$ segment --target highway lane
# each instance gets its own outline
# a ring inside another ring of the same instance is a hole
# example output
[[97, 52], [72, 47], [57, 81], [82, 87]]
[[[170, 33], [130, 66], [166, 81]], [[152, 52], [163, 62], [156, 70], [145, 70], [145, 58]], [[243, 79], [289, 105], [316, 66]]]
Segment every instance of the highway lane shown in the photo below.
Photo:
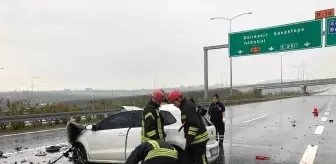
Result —
[[[336, 110], [334, 114], [332, 108], [336, 108], [336, 95], [333, 101], [332, 91], [329, 95], [323, 96], [317, 96], [301, 97], [281, 100], [227, 107], [233, 110], [233, 155], [234, 163], [240, 164], [243, 163], [279, 163], [298, 164], [306, 151], [308, 145], [314, 144], [318, 146], [316, 153], [315, 164], [321, 163], [322, 160], [327, 159], [326, 164], [333, 163], [331, 155], [336, 155], [336, 148], [331, 145], [335, 145], [336, 123], [323, 122], [321, 119], [325, 113], [329, 111], [327, 120], [336, 117]], [[13, 148], [17, 146], [32, 148], [59, 143], [65, 142], [65, 129], [27, 134], [21, 135], [0, 137], [0, 150], [5, 150], [5, 152], [14, 152]], [[14, 155], [5, 161], [19, 161], [23, 158], [36, 162], [42, 162], [57, 157], [60, 153], [50, 154], [46, 157], [36, 157], [33, 155], [38, 150], [25, 151], [27, 152], [12, 154]], [[224, 156], [227, 160], [228, 146], [228, 132], [225, 133], [225, 156], [222, 154], [217, 163], [224, 163]], [[311, 113], [315, 104], [320, 110], [320, 116], [314, 119]], [[271, 159], [267, 161], [256, 161], [254, 157], [258, 155], [269, 156]], [[322, 134], [315, 134], [317, 126], [324, 126]], [[294, 128], [292, 125], [293, 120], [297, 121]], [[313, 148], [309, 148], [309, 152], [314, 152]], [[61, 163], [68, 163], [65, 158]], [[228, 130], [228, 124], [226, 124], [226, 130]], [[229, 109], [226, 113], [227, 116]]]
[[46, 130], [35, 132], [22, 133], [15, 135], [6, 135], [0, 136], [0, 150], [4, 152], [9, 153], [15, 152], [15, 148], [20, 147], [22, 147], [22, 150], [32, 149], [41, 147], [43, 146], [57, 144], [66, 142], [66, 133], [65, 128], [58, 128], [60, 129]]
[[[336, 147], [331, 145], [336, 141], [336, 126], [334, 123], [324, 122], [321, 119], [327, 110], [333, 107], [331, 104], [336, 104], [331, 96], [308, 96], [262, 103], [249, 104], [238, 106], [229, 107], [233, 112], [233, 146], [232, 150], [233, 158], [233, 163], [257, 163], [262, 161], [256, 161], [256, 156], [269, 156], [270, 160], [262, 162], [271, 163], [300, 163], [301, 160], [308, 145], [320, 145], [316, 154], [316, 162], [320, 158], [328, 160], [323, 163], [336, 163], [331, 159], [332, 155], [336, 155]], [[320, 108], [320, 116], [314, 119], [311, 113], [315, 105]], [[228, 135], [228, 131], [225, 136], [225, 151], [226, 157], [228, 160]], [[324, 131], [320, 134], [315, 134], [317, 126], [324, 126]], [[291, 126], [295, 120], [295, 127]], [[329, 118], [333, 117], [330, 111]], [[306, 161], [312, 160], [305, 157]], [[314, 151], [310, 147], [309, 152]], [[225, 126], [228, 130], [228, 125]], [[320, 142], [322, 139], [325, 142]]]

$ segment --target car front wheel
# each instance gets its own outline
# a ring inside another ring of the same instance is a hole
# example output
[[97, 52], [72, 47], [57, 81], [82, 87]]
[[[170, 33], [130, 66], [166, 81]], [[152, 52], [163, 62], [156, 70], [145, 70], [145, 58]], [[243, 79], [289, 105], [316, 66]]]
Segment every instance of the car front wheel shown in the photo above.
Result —
[[74, 145], [73, 156], [72, 154], [73, 162], [75, 164], [87, 164], [89, 163], [88, 160], [85, 148], [84, 147], [81, 143], [77, 143]]

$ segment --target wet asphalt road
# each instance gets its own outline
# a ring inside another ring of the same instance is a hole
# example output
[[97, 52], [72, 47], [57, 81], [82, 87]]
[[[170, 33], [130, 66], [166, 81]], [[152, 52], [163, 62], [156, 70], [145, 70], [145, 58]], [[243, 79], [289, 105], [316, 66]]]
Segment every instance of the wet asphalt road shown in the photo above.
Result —
[[[336, 123], [329, 123], [329, 119], [336, 119], [336, 88], [323, 95], [302, 97], [290, 99], [228, 107], [226, 114], [232, 109], [233, 113], [233, 131], [232, 164], [262, 164], [266, 163], [293, 164], [299, 164], [302, 158], [308, 164], [312, 161], [315, 164], [336, 164], [336, 158], [332, 156], [336, 155]], [[39, 148], [42, 146], [66, 142], [65, 135], [65, 129], [59, 130], [11, 136], [0, 137], [0, 150], [4, 150], [4, 152], [14, 152], [14, 147], [18, 146], [22, 146], [24, 151], [27, 152], [12, 154], [8, 159], [0, 159], [1, 164], [7, 161], [7, 163], [21, 162], [22, 159], [29, 161], [42, 163], [55, 158], [61, 153], [49, 154], [45, 157], [35, 157], [34, 154], [39, 150], [30, 150], [32, 148]], [[226, 124], [226, 128], [224, 149], [225, 153], [222, 151], [217, 163], [223, 163], [228, 159], [229, 133], [229, 124]], [[319, 117], [314, 119], [312, 112], [314, 106], [318, 107], [320, 111]], [[270, 160], [255, 160], [256, 156], [269, 156]], [[70, 163], [67, 159], [63, 159], [60, 163]], [[307, 145], [315, 145], [309, 148], [306, 154]], [[310, 158], [315, 154], [315, 159]], [[326, 120], [321, 118], [326, 116]], [[295, 127], [292, 127], [293, 123], [295, 123]], [[321, 132], [321, 126], [324, 126]], [[24, 150], [27, 146], [28, 150]]]
[[[296, 98], [269, 102], [243, 105], [231, 107], [233, 114], [233, 122], [232, 163], [242, 164], [243, 163], [255, 164], [268, 163], [291, 164], [297, 164], [301, 162], [309, 164], [313, 161], [314, 164], [335, 164], [336, 162], [336, 147], [336, 123], [329, 123], [330, 119], [336, 119], [336, 100], [333, 96], [323, 95]], [[227, 131], [225, 135], [225, 155], [228, 160], [229, 133], [228, 130], [228, 124], [226, 124]], [[303, 158], [308, 145], [313, 145], [317, 150], [315, 160], [308, 158], [314, 156], [314, 150], [308, 148], [308, 157]], [[320, 111], [319, 117], [314, 119], [312, 112], [314, 106], [318, 107]], [[271, 158], [265, 161], [256, 160], [256, 156], [266, 156]], [[323, 126], [323, 130], [321, 134], [314, 134], [318, 126]], [[336, 89], [328, 92], [330, 95], [336, 93]], [[326, 117], [325, 121], [321, 121], [322, 117]], [[295, 122], [295, 127], [292, 126]]]

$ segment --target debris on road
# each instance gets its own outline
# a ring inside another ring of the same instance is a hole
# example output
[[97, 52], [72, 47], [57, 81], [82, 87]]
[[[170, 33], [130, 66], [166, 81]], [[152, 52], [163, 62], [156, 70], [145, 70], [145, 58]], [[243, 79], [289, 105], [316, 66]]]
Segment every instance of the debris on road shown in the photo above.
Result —
[[14, 149], [17, 151], [21, 151], [22, 147], [15, 147]]
[[270, 158], [271, 157], [263, 156], [256, 156], [256, 160], [269, 160]]
[[37, 156], [46, 156], [48, 154], [46, 152], [40, 151], [34, 155]]
[[51, 147], [47, 147], [46, 150], [49, 154], [50, 153], [59, 152], [62, 147], [63, 146], [49, 146]]

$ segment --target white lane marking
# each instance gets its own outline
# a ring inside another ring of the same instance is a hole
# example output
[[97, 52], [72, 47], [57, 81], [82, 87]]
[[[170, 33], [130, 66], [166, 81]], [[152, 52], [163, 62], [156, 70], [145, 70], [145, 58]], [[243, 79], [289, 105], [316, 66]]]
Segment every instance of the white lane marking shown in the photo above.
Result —
[[323, 117], [322, 116], [321, 121], [325, 122], [327, 119], [327, 117]]
[[331, 109], [329, 108], [325, 109], [328, 111]]
[[245, 121], [244, 123], [247, 123], [258, 119], [266, 117], [266, 115], [261, 116], [256, 118], [254, 118], [250, 120]]
[[324, 129], [324, 126], [317, 126], [315, 132], [315, 134], [322, 134]]
[[27, 152], [37, 150], [46, 148], [51, 146], [60, 145], [67, 145], [68, 144], [66, 141], [65, 143], [61, 143], [52, 145], [44, 146], [36, 148], [23, 150], [11, 153], [5, 153], [2, 155], [6, 156], [19, 153]]
[[21, 133], [6, 135], [4, 135], [0, 136], [0, 138], [3, 137], [7, 137], [19, 135], [29, 134], [36, 133], [40, 133], [44, 132], [53, 131], [62, 130], [66, 128], [56, 128], [58, 129], [53, 129], [38, 131], [29, 132]]
[[311, 146], [313, 145], [308, 145], [306, 150], [302, 157], [302, 158], [300, 162], [300, 164], [313, 164], [317, 150], [318, 146], [317, 145]]
[[326, 115], [327, 115], [330, 113], [328, 112], [323, 113]]

